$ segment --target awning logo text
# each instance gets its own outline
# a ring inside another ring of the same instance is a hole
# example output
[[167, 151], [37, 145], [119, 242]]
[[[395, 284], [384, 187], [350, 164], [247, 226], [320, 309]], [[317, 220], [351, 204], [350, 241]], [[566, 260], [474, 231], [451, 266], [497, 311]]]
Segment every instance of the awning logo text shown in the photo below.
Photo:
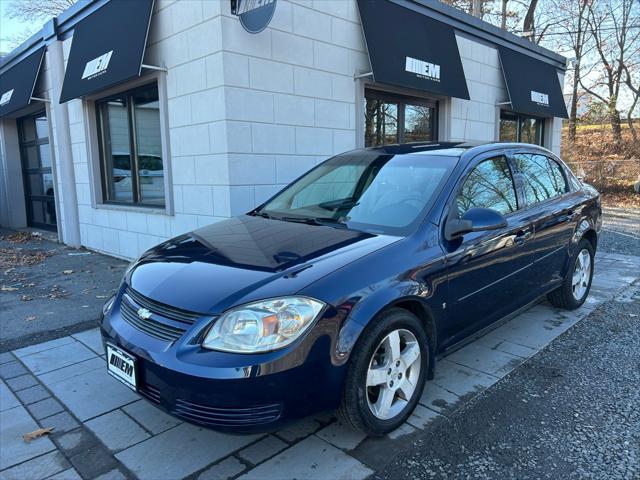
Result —
[[549, 106], [549, 98], [548, 94], [537, 92], [532, 90], [531, 93], [531, 101], [539, 105], [544, 106]]
[[14, 89], [12, 89], [3, 93], [1, 97], [0, 98], [0, 106], [3, 106], [8, 103], [11, 99]]
[[434, 64], [425, 61], [406, 56], [406, 61], [405, 70], [408, 72], [413, 73], [417, 75], [421, 78], [429, 79], [430, 80], [440, 82], [440, 65]]
[[82, 79], [91, 79], [96, 77], [106, 72], [113, 52], [112, 50], [86, 63], [82, 77]]

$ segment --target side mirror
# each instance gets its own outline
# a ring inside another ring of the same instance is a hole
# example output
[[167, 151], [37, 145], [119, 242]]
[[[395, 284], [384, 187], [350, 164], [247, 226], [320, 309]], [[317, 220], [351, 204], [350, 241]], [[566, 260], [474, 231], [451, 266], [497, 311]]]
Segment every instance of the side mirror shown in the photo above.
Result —
[[445, 227], [445, 238], [448, 240], [453, 240], [471, 232], [480, 231], [496, 230], [505, 227], [507, 224], [506, 218], [501, 214], [494, 210], [486, 208], [473, 208], [464, 213], [461, 219], [452, 218], [448, 218]]

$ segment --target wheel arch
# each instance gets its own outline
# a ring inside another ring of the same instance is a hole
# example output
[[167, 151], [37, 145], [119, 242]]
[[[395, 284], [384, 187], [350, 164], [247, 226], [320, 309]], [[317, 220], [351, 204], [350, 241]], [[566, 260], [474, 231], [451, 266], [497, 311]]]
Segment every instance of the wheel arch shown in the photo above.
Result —
[[437, 346], [437, 326], [430, 308], [423, 301], [410, 297], [398, 299], [389, 304], [384, 310], [392, 308], [401, 308], [415, 315], [423, 324], [429, 340], [429, 366], [427, 379], [433, 379], [435, 371], [435, 361]]

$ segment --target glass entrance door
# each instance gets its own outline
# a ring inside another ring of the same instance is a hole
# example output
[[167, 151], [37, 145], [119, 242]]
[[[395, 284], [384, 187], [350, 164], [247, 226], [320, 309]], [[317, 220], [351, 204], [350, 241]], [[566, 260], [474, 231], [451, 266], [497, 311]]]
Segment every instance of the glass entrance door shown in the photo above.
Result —
[[43, 111], [38, 114], [20, 118], [18, 123], [22, 169], [24, 183], [28, 226], [55, 231], [57, 230], [54, 189], [54, 184], [51, 166], [51, 154], [49, 142], [49, 131], [47, 117]]

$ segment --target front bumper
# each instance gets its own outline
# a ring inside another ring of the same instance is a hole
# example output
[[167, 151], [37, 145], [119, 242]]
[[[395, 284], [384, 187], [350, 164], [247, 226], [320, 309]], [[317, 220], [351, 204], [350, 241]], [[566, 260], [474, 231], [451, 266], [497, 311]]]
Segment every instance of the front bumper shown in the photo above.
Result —
[[211, 322], [211, 318], [204, 318], [198, 321], [175, 341], [167, 341], [156, 338], [134, 326], [123, 318], [121, 310], [122, 294], [120, 294], [101, 323], [102, 339], [119, 347], [136, 358], [136, 377], [138, 393], [162, 410], [191, 423], [230, 433], [251, 433], [273, 431], [292, 421], [318, 412], [335, 409], [339, 405], [346, 365], [333, 365], [330, 352], [335, 342], [331, 319], [322, 318], [301, 340], [281, 350], [262, 354], [234, 354], [207, 350], [200, 347], [199, 337]]

